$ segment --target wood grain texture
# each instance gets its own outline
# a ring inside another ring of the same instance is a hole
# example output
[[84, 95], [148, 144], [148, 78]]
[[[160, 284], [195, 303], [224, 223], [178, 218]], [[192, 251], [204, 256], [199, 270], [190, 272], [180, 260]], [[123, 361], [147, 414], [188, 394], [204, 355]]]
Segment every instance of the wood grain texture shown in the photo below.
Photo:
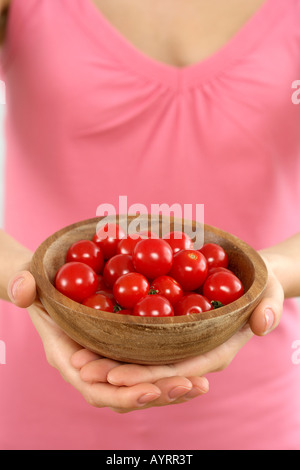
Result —
[[[187, 358], [207, 352], [226, 341], [243, 326], [262, 297], [267, 281], [267, 269], [262, 259], [256, 251], [244, 242], [232, 235], [211, 226], [204, 225], [204, 241], [216, 243], [224, 247], [229, 257], [229, 267], [242, 281], [245, 292], [243, 296], [231, 304], [209, 312], [181, 317], [157, 318], [143, 318], [107, 312], [101, 312], [79, 304], [66, 297], [55, 289], [53, 282], [56, 271], [65, 261], [65, 257], [68, 247], [74, 242], [81, 239], [92, 239], [101, 218], [94, 218], [65, 227], [48, 238], [37, 248], [32, 260], [31, 271], [36, 280], [38, 295], [48, 313], [61, 328], [73, 339], [81, 345], [99, 354], [119, 361], [143, 364], [161, 364], [174, 363]], [[178, 230], [178, 220], [172, 219], [170, 229]], [[166, 220], [160, 216], [158, 225], [160, 229]], [[135, 216], [129, 216], [127, 223], [131, 222]], [[192, 222], [193, 227], [197, 226], [196, 222]]]

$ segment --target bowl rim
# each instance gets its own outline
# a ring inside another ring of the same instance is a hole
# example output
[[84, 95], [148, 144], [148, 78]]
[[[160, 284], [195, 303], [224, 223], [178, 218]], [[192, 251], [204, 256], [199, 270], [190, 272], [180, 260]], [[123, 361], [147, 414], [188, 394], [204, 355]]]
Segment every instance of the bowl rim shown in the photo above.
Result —
[[[58, 305], [63, 305], [65, 309], [76, 311], [76, 315], [93, 318], [97, 320], [106, 320], [126, 325], [130, 324], [139, 325], [151, 325], [192, 324], [210, 319], [228, 315], [242, 311], [251, 304], [255, 305], [261, 297], [266, 287], [268, 276], [267, 268], [263, 259], [258, 252], [247, 243], [236, 236], [230, 233], [211, 225], [203, 223], [204, 230], [216, 233], [219, 236], [225, 238], [231, 243], [243, 251], [247, 250], [247, 255], [253, 265], [257, 266], [259, 269], [254, 268], [254, 278], [252, 283], [246, 292], [237, 300], [227, 305], [199, 314], [193, 314], [185, 316], [161, 317], [138, 317], [131, 315], [124, 315], [120, 313], [108, 312], [93, 309], [76, 302], [59, 292], [51, 282], [45, 270], [44, 261], [45, 254], [52, 244], [58, 240], [59, 238], [72, 230], [86, 225], [97, 224], [104, 217], [96, 217], [88, 219], [82, 220], [64, 227], [58, 230], [46, 238], [36, 249], [31, 260], [30, 271], [34, 277], [36, 282], [38, 295], [43, 305], [43, 297], [51, 298], [52, 302]], [[173, 216], [168, 218], [177, 221]], [[193, 221], [187, 221], [196, 224], [199, 222]], [[129, 218], [134, 216], [127, 215]], [[163, 219], [165, 216], [159, 216]]]

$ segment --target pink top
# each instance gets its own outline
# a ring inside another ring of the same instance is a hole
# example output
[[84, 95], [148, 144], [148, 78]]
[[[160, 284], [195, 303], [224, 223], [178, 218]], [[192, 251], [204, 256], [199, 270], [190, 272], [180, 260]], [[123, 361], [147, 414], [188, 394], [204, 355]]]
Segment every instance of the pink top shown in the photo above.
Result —
[[[89, 0], [13, 0], [2, 62], [7, 89], [7, 143], [5, 229], [32, 250], [52, 232], [73, 222], [95, 216], [98, 205], [104, 202], [118, 206], [119, 195], [128, 195], [128, 203], [205, 204], [205, 222], [233, 233], [258, 249], [266, 247], [300, 231], [300, 106], [292, 103], [292, 83], [300, 77], [300, 0], [268, 0], [237, 34], [222, 49], [203, 62], [181, 69], [165, 65], [143, 55], [116, 31]], [[299, 319], [295, 302], [290, 300], [286, 302], [282, 322], [275, 332], [264, 338], [255, 338], [249, 342], [225, 371], [210, 375], [210, 393], [185, 404], [118, 415], [108, 409], [94, 409], [47, 364], [41, 342], [26, 313], [2, 302], [0, 338], [6, 345], [6, 364], [0, 367], [0, 448], [8, 449], [300, 449], [300, 366], [292, 362], [293, 342], [299, 339]]]

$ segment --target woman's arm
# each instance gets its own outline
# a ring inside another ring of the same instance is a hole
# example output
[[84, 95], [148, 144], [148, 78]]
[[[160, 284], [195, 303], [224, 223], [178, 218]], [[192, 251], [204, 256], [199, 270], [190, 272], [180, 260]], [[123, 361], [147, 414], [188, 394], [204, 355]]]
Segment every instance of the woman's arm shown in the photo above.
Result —
[[269, 248], [265, 249], [260, 252], [263, 257], [267, 259], [280, 282], [284, 291], [285, 298], [300, 297], [300, 233], [297, 234]]

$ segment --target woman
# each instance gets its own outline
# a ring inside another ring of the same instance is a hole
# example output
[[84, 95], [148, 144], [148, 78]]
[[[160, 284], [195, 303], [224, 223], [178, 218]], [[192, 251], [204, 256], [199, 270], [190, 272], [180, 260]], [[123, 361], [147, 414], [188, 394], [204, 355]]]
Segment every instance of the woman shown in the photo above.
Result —
[[[299, 370], [292, 360], [292, 345], [299, 336], [298, 309], [293, 297], [300, 296], [299, 218], [300, 108], [292, 103], [292, 82], [298, 78], [300, 67], [299, 0], [206, 1], [202, 0], [156, 2], [87, 0], [13, 0], [0, 2], [4, 11], [8, 7], [2, 53], [2, 69], [7, 91], [7, 143], [5, 217], [5, 231], [1, 231], [1, 299], [1, 338], [6, 344], [7, 362], [1, 369], [1, 448], [9, 449], [299, 449], [300, 407], [298, 400]], [[119, 195], [128, 195], [128, 203], [205, 204], [205, 222], [233, 233], [248, 242], [264, 255], [269, 271], [269, 283], [265, 295], [246, 326], [225, 344], [208, 354], [171, 366], [152, 367], [128, 365], [98, 357], [73, 342], [53, 323], [36, 299], [35, 282], [28, 270], [32, 253], [41, 241], [56, 230], [75, 221], [95, 216], [97, 206], [104, 201], [117, 206]], [[29, 316], [24, 315], [17, 307], [28, 308]]]

